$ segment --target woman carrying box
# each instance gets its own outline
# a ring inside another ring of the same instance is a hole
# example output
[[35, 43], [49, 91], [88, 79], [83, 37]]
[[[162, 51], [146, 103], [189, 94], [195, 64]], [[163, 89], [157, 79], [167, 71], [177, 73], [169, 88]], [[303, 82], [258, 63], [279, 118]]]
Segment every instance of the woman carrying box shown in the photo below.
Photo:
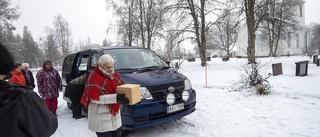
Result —
[[129, 101], [124, 95], [116, 94], [116, 90], [119, 85], [122, 85], [126, 83], [122, 79], [117, 72], [114, 71], [114, 62], [113, 58], [109, 55], [104, 55], [99, 58], [98, 63], [91, 73], [88, 77], [84, 92], [82, 97], [81, 102], [88, 110], [88, 127], [91, 131], [96, 132], [98, 137], [121, 137], [121, 128], [122, 124], [120, 110], [120, 104], [124, 105], [128, 105]]

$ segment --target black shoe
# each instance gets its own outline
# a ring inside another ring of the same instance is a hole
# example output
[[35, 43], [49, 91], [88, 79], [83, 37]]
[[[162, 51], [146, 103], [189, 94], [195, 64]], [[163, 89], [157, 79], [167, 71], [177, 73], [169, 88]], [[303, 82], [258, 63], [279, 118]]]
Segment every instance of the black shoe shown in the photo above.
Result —
[[79, 115], [81, 116], [76, 116], [73, 118], [78, 119], [86, 117], [85, 115]]

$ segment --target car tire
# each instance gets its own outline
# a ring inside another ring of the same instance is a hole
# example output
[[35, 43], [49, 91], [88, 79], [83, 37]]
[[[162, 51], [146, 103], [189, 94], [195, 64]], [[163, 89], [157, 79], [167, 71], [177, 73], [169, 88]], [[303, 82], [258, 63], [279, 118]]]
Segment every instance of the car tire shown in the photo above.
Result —
[[67, 102], [67, 107], [72, 110], [71, 104], [72, 105], [71, 103]]

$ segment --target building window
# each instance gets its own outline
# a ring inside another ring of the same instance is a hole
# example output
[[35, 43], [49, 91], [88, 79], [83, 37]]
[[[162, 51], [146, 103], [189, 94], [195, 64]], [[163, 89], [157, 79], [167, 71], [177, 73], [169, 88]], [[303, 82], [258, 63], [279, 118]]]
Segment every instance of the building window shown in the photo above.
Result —
[[304, 47], [307, 47], [308, 38], [308, 34], [309, 33], [305, 32], [304, 37]]
[[287, 47], [290, 48], [291, 46], [291, 34], [292, 33], [288, 32], [287, 43]]
[[298, 32], [296, 35], [296, 48], [299, 48], [300, 41], [299, 38], [300, 40], [299, 34]]
[[300, 17], [304, 16], [303, 15], [302, 13], [303, 9], [302, 11], [303, 8], [301, 4], [300, 7]]

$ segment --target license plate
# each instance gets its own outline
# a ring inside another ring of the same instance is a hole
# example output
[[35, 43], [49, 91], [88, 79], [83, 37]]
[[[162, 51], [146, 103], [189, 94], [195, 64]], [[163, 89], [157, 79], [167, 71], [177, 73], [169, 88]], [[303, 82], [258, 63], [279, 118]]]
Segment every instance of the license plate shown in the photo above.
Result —
[[184, 103], [179, 103], [181, 104], [178, 104], [170, 106], [167, 107], [167, 113], [170, 113], [184, 109]]

